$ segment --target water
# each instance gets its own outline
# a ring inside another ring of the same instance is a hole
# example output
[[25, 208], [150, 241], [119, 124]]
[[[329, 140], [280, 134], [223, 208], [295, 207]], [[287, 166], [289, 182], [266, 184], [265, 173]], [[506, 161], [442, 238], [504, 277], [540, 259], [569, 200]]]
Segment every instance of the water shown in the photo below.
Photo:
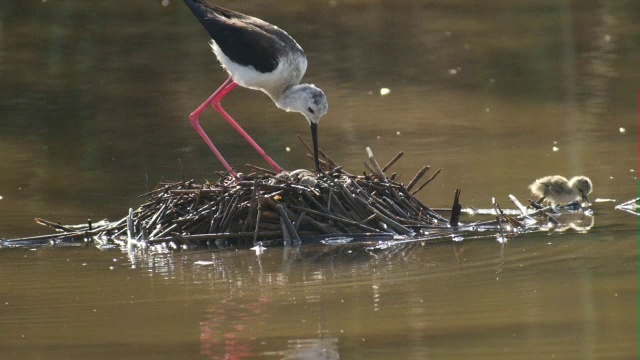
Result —
[[[329, 98], [330, 112], [320, 125], [320, 144], [339, 164], [357, 173], [370, 145], [382, 163], [401, 150], [407, 154], [393, 168], [407, 181], [425, 164], [444, 170], [419, 198], [434, 207], [449, 207], [455, 190], [461, 187], [463, 206], [490, 208], [492, 196], [509, 208], [508, 193], [527, 200], [527, 185], [537, 177], [553, 174], [589, 176], [595, 182], [592, 197], [618, 201], [595, 203], [591, 229], [521, 235], [503, 245], [491, 237], [398, 246], [372, 252], [361, 244], [318, 244], [296, 250], [271, 248], [265, 250], [157, 252], [129, 256], [121, 251], [79, 247], [1, 250], [0, 255], [0, 358], [383, 358], [631, 358], [637, 355], [637, 217], [612, 209], [616, 203], [637, 197], [637, 133], [639, 5], [632, 1], [584, 3], [473, 1], [348, 1], [334, 1], [230, 2], [224, 5], [265, 18], [290, 32], [305, 49], [310, 63], [305, 80], [322, 88]], [[135, 197], [162, 179], [190, 178], [202, 181], [221, 167], [192, 129], [186, 116], [226, 79], [207, 46], [207, 35], [180, 1], [135, 3], [119, 0], [96, 4], [50, 1], [42, 2], [8, 1], [0, 4], [0, 235], [9, 238], [50, 232], [33, 223], [34, 216], [65, 223], [120, 218], [141, 202]], [[284, 168], [312, 167], [294, 136], [297, 131], [308, 138], [308, 127], [301, 115], [282, 113], [262, 94], [239, 88], [225, 99], [224, 106]], [[213, 111], [203, 114], [202, 123], [232, 164], [264, 164]]]

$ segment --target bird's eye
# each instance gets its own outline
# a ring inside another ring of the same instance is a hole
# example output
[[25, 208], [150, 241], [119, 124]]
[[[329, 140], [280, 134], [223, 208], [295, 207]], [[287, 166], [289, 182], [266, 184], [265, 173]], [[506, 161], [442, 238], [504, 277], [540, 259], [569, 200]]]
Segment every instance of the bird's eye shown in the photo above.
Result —
[[311, 114], [314, 114], [315, 113], [313, 109], [310, 107], [307, 109]]

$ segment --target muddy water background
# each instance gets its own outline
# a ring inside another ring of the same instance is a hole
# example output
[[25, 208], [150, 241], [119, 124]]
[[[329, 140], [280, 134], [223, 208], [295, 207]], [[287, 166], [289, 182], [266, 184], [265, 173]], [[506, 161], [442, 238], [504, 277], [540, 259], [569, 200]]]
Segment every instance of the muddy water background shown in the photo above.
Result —
[[[280, 358], [629, 358], [637, 356], [637, 217], [613, 210], [613, 203], [595, 203], [591, 230], [519, 236], [504, 247], [490, 238], [433, 244], [416, 244], [373, 253], [361, 247], [308, 246], [295, 250], [270, 249], [260, 256], [249, 250], [140, 254], [130, 256], [119, 251], [82, 248], [0, 250], [0, 358], [236, 358], [251, 357]], [[229, 1], [224, 5], [265, 18], [292, 33], [305, 49], [310, 63], [305, 79], [325, 89], [331, 110], [320, 126], [321, 146], [350, 171], [360, 171], [368, 145], [384, 160], [404, 150], [406, 155], [394, 168], [407, 181], [425, 163], [444, 171], [420, 196], [431, 206], [449, 206], [454, 190], [461, 187], [464, 206], [489, 207], [493, 195], [506, 206], [509, 192], [524, 200], [528, 182], [547, 174], [589, 175], [595, 183], [594, 198], [626, 200], [637, 196], [637, 97], [640, 80], [640, 6], [635, 2], [475, 2], [464, 1]], [[8, 238], [48, 232], [32, 223], [34, 216], [69, 223], [119, 217], [141, 201], [135, 197], [162, 179], [180, 178], [180, 160], [187, 178], [210, 179], [220, 166], [192, 129], [186, 116], [226, 78], [208, 49], [206, 33], [180, 1], [116, 2], [51, 1], [3, 1], [0, 13], [0, 237]], [[311, 167], [295, 137], [297, 131], [307, 136], [307, 125], [300, 115], [282, 113], [262, 94], [239, 88], [225, 99], [225, 107], [284, 168]], [[203, 114], [203, 124], [233, 164], [263, 163], [214, 112]], [[383, 86], [392, 92], [380, 97]]]

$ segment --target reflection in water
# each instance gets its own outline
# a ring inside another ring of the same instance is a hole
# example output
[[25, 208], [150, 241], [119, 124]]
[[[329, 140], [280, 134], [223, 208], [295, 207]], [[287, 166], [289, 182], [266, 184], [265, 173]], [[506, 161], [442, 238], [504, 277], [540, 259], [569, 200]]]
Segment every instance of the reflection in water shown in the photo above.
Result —
[[[329, 337], [328, 338], [304, 339], [288, 340], [287, 349], [281, 353], [283, 359], [300, 360], [306, 359], [319, 360], [334, 360], [341, 359], [338, 350], [338, 338]], [[263, 355], [272, 355], [274, 354], [266, 353]]]
[[550, 232], [564, 232], [571, 229], [579, 233], [587, 233], [595, 224], [595, 218], [590, 210], [578, 211], [564, 212], [558, 216], [553, 217], [555, 222], [549, 222], [541, 227], [541, 230], [550, 230]]
[[[466, 239], [462, 242], [414, 242], [378, 249], [367, 244], [311, 245], [295, 248], [266, 248], [259, 255], [250, 250], [175, 250], [150, 248], [127, 256], [114, 250], [40, 249], [34, 252], [22, 251], [39, 259], [31, 263], [55, 278], [66, 279], [46, 286], [28, 284], [29, 272], [21, 270], [12, 291], [0, 290], [0, 300], [17, 303], [22, 296], [6, 295], [27, 293], [27, 307], [14, 309], [3, 320], [11, 330], [35, 307], [55, 305], [56, 311], [47, 315], [53, 321], [70, 322], [75, 309], [94, 308], [105, 320], [115, 316], [145, 319], [127, 323], [135, 329], [147, 329], [163, 339], [186, 335], [197, 341], [198, 353], [213, 359], [270, 356], [282, 358], [309, 358], [314, 353], [318, 359], [353, 358], [423, 358], [433, 354], [457, 354], [456, 358], [477, 358], [477, 348], [485, 349], [487, 358], [494, 358], [504, 347], [569, 355], [580, 349], [588, 355], [609, 353], [595, 345], [605, 343], [630, 351], [626, 343], [633, 333], [634, 323], [624, 321], [632, 307], [622, 311], [614, 310], [635, 302], [636, 284], [628, 273], [615, 268], [636, 266], [636, 251], [625, 241], [604, 241], [592, 231], [586, 234], [569, 233], [545, 235], [523, 234], [504, 244], [490, 238]], [[103, 332], [103, 339], [121, 338], [121, 329]], [[11, 254], [21, 256], [7, 265], [25, 261], [21, 254], [4, 250], [5, 264]], [[616, 330], [609, 333], [593, 332], [602, 326]], [[596, 315], [605, 309], [611, 310], [605, 320]], [[42, 284], [42, 274], [36, 273], [37, 284]], [[56, 294], [72, 300], [62, 302]], [[158, 327], [158, 318], [166, 317]], [[565, 335], [580, 332], [579, 337]]]
[[[159, 277], [197, 285], [213, 299], [204, 309], [200, 323], [201, 353], [213, 359], [239, 359], [262, 355], [291, 359], [305, 358], [337, 359], [344, 340], [349, 338], [355, 324], [363, 323], [362, 313], [389, 318], [398, 306], [402, 309], [400, 319], [387, 319], [386, 327], [407, 326], [417, 331], [416, 343], [408, 342], [407, 347], [421, 354], [419, 345], [433, 321], [439, 323], [439, 307], [452, 293], [434, 297], [432, 289], [443, 291], [441, 283], [459, 277], [468, 280], [456, 286], [481, 287], [488, 272], [496, 279], [511, 279], [514, 275], [514, 265], [527, 261], [519, 252], [517, 243], [496, 243], [485, 237], [469, 238], [463, 242], [433, 243], [425, 241], [407, 242], [381, 248], [363, 244], [344, 244], [333, 246], [308, 246], [293, 248], [264, 248], [258, 253], [251, 251], [187, 251], [179, 253], [160, 249], [137, 254], [131, 258], [139, 269], [149, 269]], [[564, 213], [556, 217], [569, 224], [580, 223], [594, 217], [580, 213]], [[543, 306], [536, 299], [524, 297], [536, 309]], [[536, 311], [527, 321], [536, 322], [541, 314]], [[490, 244], [479, 254], [477, 244]], [[531, 286], [535, 287], [535, 275], [529, 274]], [[566, 231], [562, 226], [555, 225], [556, 231]], [[495, 297], [513, 297], [503, 293]], [[500, 314], [500, 321], [508, 321]], [[492, 316], [498, 316], [499, 312], [492, 312]]]
[[200, 337], [201, 345], [201, 354], [213, 359], [240, 359], [258, 355], [252, 351], [251, 346], [258, 334], [264, 331], [267, 315], [265, 309], [271, 301], [268, 297], [261, 296], [256, 299], [246, 299], [244, 294], [239, 290], [232, 292], [229, 297], [212, 305], [206, 310], [205, 317], [200, 325], [201, 333]]
[[616, 50], [616, 43], [621, 35], [618, 27], [621, 19], [617, 19], [612, 3], [604, 1], [596, 13], [595, 19], [598, 25], [588, 24], [593, 34], [591, 43], [587, 45], [591, 50], [582, 54], [586, 58], [584, 82], [579, 88], [584, 89], [582, 94], [582, 107], [587, 116], [587, 121], [590, 122], [597, 120], [597, 116], [607, 111], [608, 104], [607, 102], [610, 95], [612, 79], [620, 75], [615, 71], [613, 62], [617, 60]]

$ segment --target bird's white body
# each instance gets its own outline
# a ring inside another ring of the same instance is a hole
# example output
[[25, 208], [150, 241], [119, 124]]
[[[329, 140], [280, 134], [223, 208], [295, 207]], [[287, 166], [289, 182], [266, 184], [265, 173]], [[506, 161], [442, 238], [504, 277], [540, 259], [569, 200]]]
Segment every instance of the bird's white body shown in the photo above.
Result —
[[592, 191], [592, 184], [589, 178], [582, 176], [578, 176], [574, 177], [569, 180], [562, 176], [556, 175], [548, 176], [538, 179], [532, 183], [529, 187], [533, 195], [543, 199], [552, 204], [557, 204], [564, 205], [580, 199], [587, 201], [587, 195]]
[[[245, 66], [232, 61], [220, 48], [215, 41], [211, 40], [212, 49], [222, 66], [236, 83], [243, 87], [262, 91], [268, 95], [279, 108], [288, 111], [301, 112], [310, 123], [317, 123], [326, 114], [328, 107], [323, 93], [320, 101], [315, 99], [321, 91], [312, 84], [298, 85], [307, 70], [307, 59], [302, 53], [294, 52], [289, 53], [279, 59], [278, 65], [273, 71], [264, 73], [256, 70], [253, 66]], [[315, 108], [314, 112], [309, 113], [308, 108]]]
[[253, 66], [244, 66], [232, 61], [229, 57], [227, 57], [217, 44], [211, 39], [211, 46], [214, 53], [223, 67], [236, 83], [243, 87], [262, 91], [269, 95], [274, 100], [280, 97], [285, 90], [292, 86], [299, 84], [307, 69], [307, 59], [302, 55], [295, 53], [290, 54], [280, 60], [277, 67], [274, 71], [266, 73], [259, 72]]

